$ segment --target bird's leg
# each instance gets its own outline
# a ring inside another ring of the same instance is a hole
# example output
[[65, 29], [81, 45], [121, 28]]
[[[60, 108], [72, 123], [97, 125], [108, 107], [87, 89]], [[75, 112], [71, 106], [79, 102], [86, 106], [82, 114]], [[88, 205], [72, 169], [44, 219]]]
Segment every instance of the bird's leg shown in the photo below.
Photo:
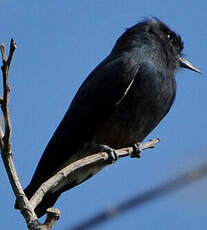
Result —
[[140, 154], [142, 150], [141, 146], [141, 142], [140, 144], [134, 144], [132, 145], [133, 151], [130, 155], [132, 158], [140, 158], [141, 157]]
[[91, 152], [95, 153], [100, 152], [106, 152], [108, 155], [109, 156], [107, 160], [107, 163], [110, 164], [114, 163], [118, 158], [118, 156], [115, 150], [110, 147], [106, 145], [103, 145], [95, 143], [90, 143], [89, 146], [87, 146], [88, 151]]
[[109, 165], [110, 164], [111, 164], [115, 162], [118, 158], [118, 156], [115, 150], [110, 147], [106, 145], [100, 145], [100, 150], [107, 153], [109, 157], [107, 161]]

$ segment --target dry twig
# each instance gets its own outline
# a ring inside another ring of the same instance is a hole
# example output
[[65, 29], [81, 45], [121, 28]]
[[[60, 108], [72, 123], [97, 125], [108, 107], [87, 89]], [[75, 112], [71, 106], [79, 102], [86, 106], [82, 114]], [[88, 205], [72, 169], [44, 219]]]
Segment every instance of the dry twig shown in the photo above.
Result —
[[[69, 179], [71, 174], [76, 170], [80, 170], [81, 168], [86, 167], [92, 164], [102, 164], [105, 162], [107, 165], [107, 161], [109, 157], [108, 153], [104, 152], [100, 152], [86, 157], [76, 161], [67, 166], [61, 170], [56, 174], [44, 183], [43, 183], [30, 200], [31, 204], [32, 203], [33, 207], [35, 207], [40, 203], [43, 198], [44, 195], [49, 192], [55, 192], [55, 189], [56, 191], [58, 187], [64, 187]], [[133, 148], [131, 147], [128, 147], [117, 150], [116, 151], [118, 158], [120, 158], [128, 156], [133, 152]], [[155, 147], [156, 144], [160, 142], [160, 138], [156, 138], [158, 139], [151, 140], [145, 143], [141, 144], [140, 148], [143, 150]]]

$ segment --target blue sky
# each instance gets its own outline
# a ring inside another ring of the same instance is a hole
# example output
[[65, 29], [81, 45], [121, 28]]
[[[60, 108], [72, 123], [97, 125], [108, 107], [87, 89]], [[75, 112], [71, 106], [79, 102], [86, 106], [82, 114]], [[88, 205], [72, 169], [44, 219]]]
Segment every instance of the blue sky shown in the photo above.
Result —
[[[126, 158], [107, 168], [91, 179], [63, 195], [54, 206], [61, 209], [62, 217], [55, 226], [56, 230], [68, 228], [94, 215], [99, 211], [152, 187], [207, 160], [207, 152], [206, 133], [207, 121], [206, 117], [207, 79], [206, 53], [207, 29], [206, 18], [207, 6], [206, 1], [180, 0], [169, 1], [165, 0], [152, 1], [122, 0], [61, 1], [53, 0], [35, 1], [21, 0], [0, 0], [0, 42], [4, 42], [8, 48], [10, 38], [14, 38], [18, 46], [11, 65], [10, 80], [12, 89], [11, 96], [11, 113], [13, 128], [13, 153], [17, 169], [24, 187], [28, 184], [44, 149], [46, 145], [67, 109], [80, 84], [95, 67], [101, 61], [109, 54], [116, 40], [123, 32], [127, 28], [146, 17], [156, 16], [181, 35], [184, 41], [184, 54], [194, 65], [201, 69], [203, 76], [187, 70], [179, 70], [176, 75], [178, 88], [176, 100], [169, 114], [146, 139], [159, 137], [163, 140], [155, 149], [144, 152], [140, 160]], [[205, 229], [207, 216], [206, 209], [207, 177], [200, 181], [159, 200], [141, 207], [96, 228], [101, 230], [124, 229], [162, 230], [181, 229]], [[8, 181], [2, 162], [0, 160], [1, 208], [1, 229], [27, 229], [24, 220], [20, 213], [13, 209], [15, 199]]]

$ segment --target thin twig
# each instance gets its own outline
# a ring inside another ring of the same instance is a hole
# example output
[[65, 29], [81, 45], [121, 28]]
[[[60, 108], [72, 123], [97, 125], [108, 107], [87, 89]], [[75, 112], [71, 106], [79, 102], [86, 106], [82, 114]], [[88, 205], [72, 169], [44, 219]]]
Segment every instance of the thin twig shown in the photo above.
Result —
[[8, 69], [10, 66], [11, 62], [15, 49], [16, 51], [17, 46], [14, 40], [15, 39], [11, 39], [10, 46], [10, 50], [9, 55], [7, 61]]
[[[5, 46], [3, 42], [0, 47], [1, 50], [2, 60], [4, 62], [8, 61], [7, 60], [6, 55]], [[4, 64], [4, 63], [3, 62], [3, 64]]]

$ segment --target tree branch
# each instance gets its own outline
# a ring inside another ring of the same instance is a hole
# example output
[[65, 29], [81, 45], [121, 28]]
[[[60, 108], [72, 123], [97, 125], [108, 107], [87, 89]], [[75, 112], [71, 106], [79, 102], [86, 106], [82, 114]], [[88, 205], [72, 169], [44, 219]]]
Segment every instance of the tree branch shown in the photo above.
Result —
[[2, 61], [2, 66], [1, 68], [3, 76], [3, 97], [1, 101], [1, 107], [4, 119], [4, 125], [5, 135], [2, 126], [1, 127], [0, 138], [1, 150], [1, 154], [11, 185], [14, 192], [16, 196], [22, 202], [20, 202], [23, 208], [23, 214], [26, 220], [28, 225], [33, 221], [37, 219], [36, 215], [23, 191], [12, 157], [11, 131], [12, 129], [11, 124], [9, 107], [10, 95], [10, 89], [8, 81], [9, 77], [9, 69], [13, 54], [16, 48], [16, 44], [13, 39], [11, 39], [9, 55], [9, 57], [7, 60], [5, 48], [4, 44], [1, 44], [0, 49], [1, 49]]
[[[57, 219], [57, 215], [53, 215], [50, 213], [46, 221], [43, 225], [38, 222], [38, 219], [31, 204], [25, 195], [20, 182], [14, 163], [12, 155], [12, 150], [11, 135], [12, 127], [11, 123], [9, 106], [10, 98], [9, 74], [9, 70], [13, 55], [16, 48], [16, 44], [12, 38], [10, 44], [10, 49], [8, 59], [7, 58], [4, 44], [1, 44], [0, 47], [2, 58], [2, 64], [1, 68], [3, 76], [3, 97], [0, 97], [1, 110], [3, 114], [4, 120], [4, 129], [2, 128], [2, 124], [0, 124], [0, 144], [1, 154], [12, 188], [21, 208], [21, 211], [27, 223], [28, 228], [31, 230], [49, 230], [56, 221]], [[51, 217], [54, 216], [54, 218]]]
[[[76, 161], [67, 166], [58, 172], [52, 177], [42, 184], [30, 200], [31, 203], [33, 207], [36, 207], [41, 201], [46, 193], [50, 192], [54, 192], [59, 189], [57, 188], [64, 187], [65, 184], [66, 185], [71, 175], [75, 171], [93, 164], [104, 164], [104, 162], [107, 166], [107, 161], [109, 157], [108, 153], [104, 152], [100, 152], [86, 157]], [[118, 154], [118, 159], [124, 157], [129, 156], [133, 152], [133, 148], [131, 147], [128, 147], [117, 150], [116, 149], [117, 156]], [[149, 141], [140, 145], [141, 150], [145, 150], [146, 149], [155, 147], [155, 145], [161, 141], [158, 137], [157, 139]]]

